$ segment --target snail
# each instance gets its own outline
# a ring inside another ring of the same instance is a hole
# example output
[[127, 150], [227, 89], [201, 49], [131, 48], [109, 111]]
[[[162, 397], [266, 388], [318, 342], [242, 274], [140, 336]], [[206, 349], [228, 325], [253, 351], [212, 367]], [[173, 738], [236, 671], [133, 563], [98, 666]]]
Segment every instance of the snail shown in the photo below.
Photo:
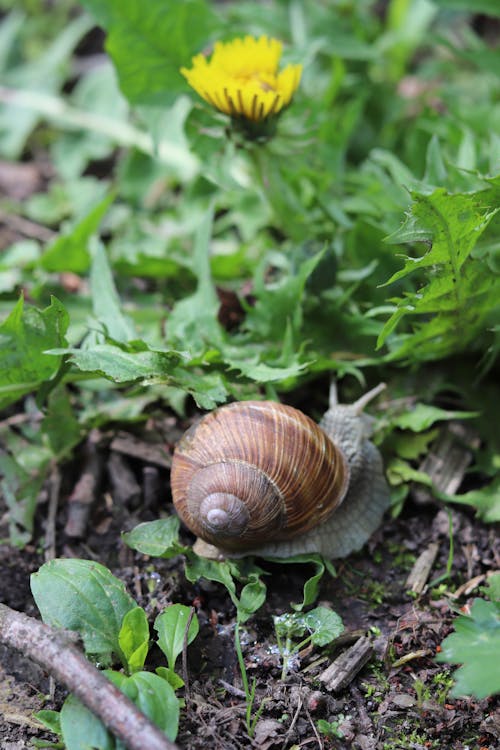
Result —
[[329, 408], [318, 425], [312, 419], [293, 407], [269, 401], [243, 401], [225, 405], [206, 415], [183, 435], [174, 452], [171, 473], [171, 484], [174, 506], [185, 525], [199, 537], [194, 550], [207, 557], [257, 555], [276, 557], [287, 557], [302, 553], [317, 552], [328, 558], [343, 557], [361, 548], [379, 525], [389, 502], [389, 490], [384, 475], [380, 453], [370, 440], [373, 418], [363, 413], [364, 406], [386, 386], [381, 384], [351, 405], [338, 404], [335, 386], [331, 388]]

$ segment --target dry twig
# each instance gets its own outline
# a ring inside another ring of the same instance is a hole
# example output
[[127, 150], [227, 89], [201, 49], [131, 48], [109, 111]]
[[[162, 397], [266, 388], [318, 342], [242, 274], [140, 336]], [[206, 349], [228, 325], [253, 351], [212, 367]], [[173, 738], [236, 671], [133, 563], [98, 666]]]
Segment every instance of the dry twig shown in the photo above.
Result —
[[102, 473], [102, 459], [97, 444], [100, 437], [96, 431], [91, 431], [85, 446], [85, 461], [83, 471], [68, 500], [68, 515], [65, 530], [66, 535], [73, 538], [80, 538], [84, 537], [91, 509], [99, 489]]
[[406, 586], [414, 593], [419, 594], [423, 591], [439, 550], [439, 544], [436, 542], [432, 542], [419, 556], [415, 562], [406, 582]]
[[[480, 444], [476, 433], [469, 427], [461, 423], [455, 422], [449, 422], [442, 428], [438, 438], [420, 465], [419, 470], [429, 475], [433, 482], [433, 486], [440, 491], [450, 495], [455, 494], [461, 484], [466, 471], [473, 458], [473, 450]], [[414, 485], [412, 489], [412, 496], [417, 504], [426, 504], [432, 502], [433, 497], [430, 489], [422, 485]]]
[[112, 683], [89, 662], [76, 648], [71, 642], [71, 634], [55, 630], [33, 618], [0, 604], [0, 642], [21, 652], [50, 673], [67, 687], [87, 708], [93, 712], [114, 735], [124, 742], [128, 750], [177, 750], [177, 746], [173, 743]]
[[351, 683], [354, 678], [370, 658], [373, 652], [373, 648], [370, 638], [364, 635], [352, 646], [342, 654], [325, 670], [320, 674], [318, 679], [330, 690], [333, 692], [339, 691]]

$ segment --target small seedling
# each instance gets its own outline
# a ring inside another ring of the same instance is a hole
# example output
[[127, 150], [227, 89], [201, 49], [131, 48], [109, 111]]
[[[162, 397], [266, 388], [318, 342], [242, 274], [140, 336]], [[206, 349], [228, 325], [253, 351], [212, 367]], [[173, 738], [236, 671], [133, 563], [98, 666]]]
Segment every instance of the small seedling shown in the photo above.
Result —
[[[142, 670], [149, 651], [150, 633], [146, 614], [127, 593], [122, 582], [115, 578], [107, 568], [93, 561], [83, 560], [64, 559], [50, 561], [31, 577], [32, 592], [44, 621], [54, 626], [80, 632], [87, 658], [104, 666], [110, 666], [120, 660], [125, 673], [107, 668], [104, 673], [118, 688], [130, 696], [153, 723], [162, 729], [170, 740], [176, 740], [181, 702], [174, 691], [185, 683], [174, 671], [176, 658], [197, 635], [199, 626], [192, 609], [180, 604], [171, 605], [156, 620], [155, 627], [158, 633], [158, 645], [167, 657], [168, 667], [157, 667], [156, 674]], [[63, 738], [66, 747], [92, 747], [98, 750], [109, 750], [111, 739], [103, 723], [71, 694], [64, 703], [60, 713], [51, 711], [40, 711], [36, 716], [43, 724]]]
[[344, 734], [340, 728], [343, 722], [350, 717], [345, 717], [344, 714], [339, 714], [337, 719], [333, 721], [329, 722], [325, 720], [320, 719], [317, 723], [317, 728], [320, 733], [328, 737], [340, 739], [344, 739]]
[[[282, 658], [283, 665], [281, 679], [285, 681], [291, 658], [310, 643], [319, 646], [327, 645], [343, 632], [344, 626], [339, 615], [333, 611], [324, 607], [318, 607], [305, 614], [301, 613], [285, 614], [273, 617], [278, 648]], [[293, 642], [299, 640], [298, 644]]]

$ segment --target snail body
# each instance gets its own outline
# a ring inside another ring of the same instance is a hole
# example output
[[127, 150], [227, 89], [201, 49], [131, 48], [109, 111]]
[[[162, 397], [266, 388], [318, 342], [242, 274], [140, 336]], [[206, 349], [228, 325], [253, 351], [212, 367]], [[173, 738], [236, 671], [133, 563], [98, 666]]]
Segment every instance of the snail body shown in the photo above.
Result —
[[319, 425], [294, 407], [267, 401], [251, 401], [229, 404], [210, 413], [185, 433], [175, 450], [171, 475], [173, 501], [180, 518], [203, 542], [198, 548], [199, 553], [214, 557], [220, 553], [232, 556], [251, 554], [286, 557], [305, 552], [317, 552], [329, 558], [342, 557], [362, 547], [377, 527], [389, 503], [389, 492], [383, 473], [380, 453], [371, 442], [372, 418], [362, 413], [363, 405], [381, 390], [376, 389], [352, 405], [337, 405], [335, 392], [331, 397], [330, 406]]

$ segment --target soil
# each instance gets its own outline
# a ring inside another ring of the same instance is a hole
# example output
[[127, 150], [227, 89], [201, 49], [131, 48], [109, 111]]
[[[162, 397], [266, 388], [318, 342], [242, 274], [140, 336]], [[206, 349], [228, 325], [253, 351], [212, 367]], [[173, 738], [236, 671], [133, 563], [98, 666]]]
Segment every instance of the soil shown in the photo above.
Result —
[[[99, 455], [104, 474], [81, 539], [70, 538], [65, 532], [71, 505], [68, 500], [88, 459], [88, 443], [81, 446], [74, 461], [60, 467], [61, 482], [53, 546], [45, 550], [49, 522], [48, 491], [42, 492], [36, 518], [36, 532], [31, 544], [22, 550], [4, 544], [0, 549], [0, 600], [18, 610], [37, 617], [28, 578], [50, 555], [82, 557], [99, 561], [125, 582], [129, 591], [151, 618], [173, 601], [196, 607], [201, 633], [188, 649], [188, 689], [177, 742], [181, 748], [262, 748], [357, 748], [364, 750], [403, 748], [452, 748], [456, 750], [491, 750], [499, 745], [500, 713], [497, 700], [450, 699], [451, 669], [433, 660], [443, 640], [452, 629], [455, 609], [468, 607], [484, 578], [479, 578], [474, 589], [454, 601], [450, 595], [458, 586], [498, 568], [492, 528], [479, 523], [468, 510], [452, 510], [454, 549], [450, 575], [446, 577], [449, 552], [449, 511], [432, 504], [421, 506], [408, 501], [400, 518], [387, 520], [361, 552], [337, 563], [337, 577], [324, 577], [318, 603], [336, 611], [344, 621], [346, 634], [327, 648], [308, 648], [292, 662], [284, 680], [271, 616], [290, 611], [290, 602], [301, 601], [303, 584], [311, 572], [309, 566], [261, 563], [268, 572], [266, 604], [248, 622], [242, 631], [242, 646], [249, 679], [256, 679], [256, 708], [264, 704], [251, 741], [245, 726], [246, 703], [234, 647], [235, 609], [223, 587], [203, 580], [193, 585], [184, 578], [182, 556], [171, 560], [151, 559], [132, 551], [121, 541], [121, 532], [174, 511], [165, 502], [166, 491], [156, 491], [168, 482], [168, 469], [147, 462], [155, 423], [151, 421], [133, 436], [144, 461], [110, 450], [132, 443], [132, 436], [120, 433], [121, 443], [113, 442], [113, 435], [92, 437], [103, 440]], [[50, 739], [32, 716], [40, 708], [60, 708], [66, 692], [60, 688], [54, 693], [49, 677], [19, 654], [2, 648], [0, 748], [10, 750], [32, 747], [30, 739]], [[369, 634], [373, 649], [371, 658], [345, 688], [332, 693], [317, 679], [327, 666], [363, 634]], [[406, 581], [417, 557], [435, 541], [439, 550], [426, 587], [420, 597], [410, 593]], [[331, 723], [329, 736], [318, 732], [318, 719]], [[171, 417], [168, 421], [173, 437], [181, 432]], [[118, 460], [121, 471], [108, 470]], [[8, 533], [4, 522], [0, 530], [1, 538]], [[0, 499], [0, 513], [5, 523], [5, 510]], [[183, 532], [185, 542], [193, 541], [188, 532]]]

